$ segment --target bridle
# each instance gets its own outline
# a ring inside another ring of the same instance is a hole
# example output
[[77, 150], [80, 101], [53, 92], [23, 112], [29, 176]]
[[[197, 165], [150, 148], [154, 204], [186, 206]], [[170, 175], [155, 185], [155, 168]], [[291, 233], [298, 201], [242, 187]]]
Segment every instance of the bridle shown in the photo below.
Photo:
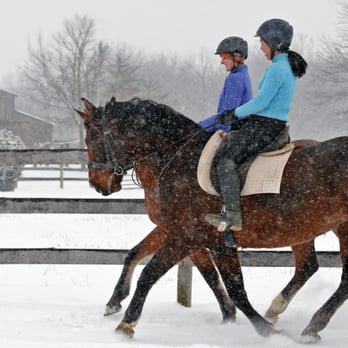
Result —
[[[113, 144], [115, 144], [115, 138], [113, 134], [111, 134], [107, 127], [105, 113], [105, 106], [102, 110], [100, 123], [101, 129], [100, 135], [103, 139], [105, 162], [89, 161], [88, 164], [88, 168], [91, 168], [95, 170], [111, 170], [113, 175], [120, 177], [126, 175], [128, 170], [132, 169], [134, 170], [137, 164], [131, 160], [129, 164], [120, 164], [116, 157], [112, 147]], [[93, 138], [89, 141], [92, 143], [91, 149], [95, 152], [94, 144], [96, 143]], [[93, 121], [96, 126], [98, 125], [98, 121]]]

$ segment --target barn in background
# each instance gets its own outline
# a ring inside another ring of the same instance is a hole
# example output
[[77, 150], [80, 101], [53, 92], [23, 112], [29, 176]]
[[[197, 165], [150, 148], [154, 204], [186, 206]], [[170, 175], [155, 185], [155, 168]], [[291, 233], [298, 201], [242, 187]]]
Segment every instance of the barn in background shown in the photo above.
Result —
[[0, 89], [0, 129], [5, 129], [10, 131], [15, 135], [21, 138], [27, 148], [37, 148], [51, 143], [52, 141], [53, 132], [55, 125], [41, 118], [24, 112], [18, 111], [15, 108], [15, 102], [16, 94]]

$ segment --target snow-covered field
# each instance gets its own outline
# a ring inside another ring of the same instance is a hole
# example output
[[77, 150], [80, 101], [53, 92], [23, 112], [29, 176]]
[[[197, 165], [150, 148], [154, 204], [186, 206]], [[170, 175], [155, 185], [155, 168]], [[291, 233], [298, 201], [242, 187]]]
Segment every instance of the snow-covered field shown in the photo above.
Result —
[[[147, 300], [133, 339], [126, 339], [113, 332], [122, 318], [122, 313], [107, 317], [103, 316], [104, 306], [110, 296], [121, 271], [121, 266], [99, 265], [0, 265], [0, 348], [25, 347], [71, 347], [75, 348], [120, 347], [130, 348], [159, 347], [191, 348], [250, 347], [303, 347], [298, 341], [299, 335], [314, 313], [336, 288], [340, 279], [340, 269], [332, 268], [321, 269], [296, 297], [276, 326], [285, 330], [289, 336], [276, 335], [266, 339], [258, 336], [248, 320], [239, 312], [235, 323], [221, 324], [221, 314], [212, 293], [194, 268], [192, 308], [181, 307], [176, 301], [176, 267], [167, 273], [152, 289]], [[154, 227], [146, 216], [138, 215], [113, 216], [96, 214], [82, 215], [22, 215], [0, 214], [0, 247], [31, 247], [130, 248]], [[263, 315], [272, 300], [291, 277], [293, 272], [291, 268], [244, 268], [245, 284], [254, 307]], [[17, 190], [12, 193], [1, 192], [0, 196], [42, 196], [101, 197], [88, 187], [87, 182], [65, 182], [63, 191], [57, 182], [20, 182]], [[347, 320], [348, 316], [348, 304], [340, 308], [327, 327], [321, 334], [322, 340], [317, 347], [346, 347], [348, 340]], [[330, 233], [317, 240], [317, 250], [338, 250], [337, 241]], [[144, 192], [136, 189], [124, 191], [127, 197], [142, 198]], [[134, 278], [134, 285], [143, 267], [139, 265]], [[124, 304], [124, 309], [129, 302], [128, 298]], [[119, 193], [115, 198], [123, 197]]]

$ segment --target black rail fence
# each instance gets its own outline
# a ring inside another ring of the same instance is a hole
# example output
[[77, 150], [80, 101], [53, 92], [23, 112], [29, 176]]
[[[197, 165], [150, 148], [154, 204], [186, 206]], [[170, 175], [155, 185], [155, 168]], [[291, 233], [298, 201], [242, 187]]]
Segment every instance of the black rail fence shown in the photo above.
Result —
[[[147, 214], [143, 199], [112, 199], [103, 197], [99, 199], [87, 198], [66, 198], [6, 197], [0, 193], [0, 213], [5, 214], [104, 214]], [[59, 248], [0, 248], [0, 264], [85, 264], [122, 265], [129, 250], [119, 249], [81, 249], [73, 248], [69, 249]], [[46, 150], [0, 150], [0, 163], [27, 165], [57, 165], [63, 168], [69, 165], [80, 164], [82, 169], [86, 162], [86, 151], [82, 149], [74, 149]], [[294, 267], [293, 257], [290, 251], [278, 250], [251, 250], [247, 249], [240, 251], [241, 263], [243, 267]], [[192, 261], [187, 259], [178, 264], [177, 295], [178, 302], [186, 306], [191, 306], [192, 282]], [[322, 251], [316, 253], [321, 267], [341, 267], [339, 252]]]

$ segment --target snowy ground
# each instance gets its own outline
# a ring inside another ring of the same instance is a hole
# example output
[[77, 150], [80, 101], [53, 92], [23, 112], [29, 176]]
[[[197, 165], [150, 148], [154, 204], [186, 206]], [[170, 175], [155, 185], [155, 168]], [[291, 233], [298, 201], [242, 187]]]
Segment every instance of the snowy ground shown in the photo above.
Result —
[[[298, 340], [300, 333], [308, 323], [312, 315], [337, 287], [340, 277], [340, 269], [321, 269], [296, 297], [288, 310], [279, 320], [277, 327], [286, 330], [289, 336], [277, 335], [267, 339], [258, 336], [246, 318], [239, 311], [236, 323], [221, 325], [221, 315], [211, 291], [194, 268], [192, 308], [185, 308], [176, 303], [176, 268], [167, 273], [153, 288], [147, 300], [133, 340], [126, 339], [113, 332], [122, 318], [122, 313], [107, 317], [103, 316], [104, 305], [110, 296], [121, 270], [121, 266], [84, 265], [0, 265], [0, 347], [95, 348], [99, 347], [132, 348], [165, 347], [185, 348], [256, 347], [300, 347]], [[0, 247], [25, 247], [130, 248], [154, 227], [146, 216], [136, 215], [121, 216], [103, 215], [20, 215], [0, 214]], [[292, 268], [244, 268], [244, 277], [250, 300], [258, 311], [263, 314], [273, 298], [288, 281], [293, 273]], [[35, 183], [21, 182], [14, 193], [0, 193], [0, 196], [53, 196], [100, 197], [89, 188], [87, 182], [67, 182], [61, 191], [58, 182]], [[321, 334], [322, 340], [317, 347], [346, 347], [348, 340], [347, 320], [348, 316], [348, 305], [344, 304]], [[337, 242], [330, 233], [317, 240], [317, 250], [337, 250]], [[127, 190], [127, 197], [143, 197], [142, 190]], [[139, 265], [134, 278], [134, 284], [142, 269]], [[123, 305], [128, 305], [128, 298]]]

